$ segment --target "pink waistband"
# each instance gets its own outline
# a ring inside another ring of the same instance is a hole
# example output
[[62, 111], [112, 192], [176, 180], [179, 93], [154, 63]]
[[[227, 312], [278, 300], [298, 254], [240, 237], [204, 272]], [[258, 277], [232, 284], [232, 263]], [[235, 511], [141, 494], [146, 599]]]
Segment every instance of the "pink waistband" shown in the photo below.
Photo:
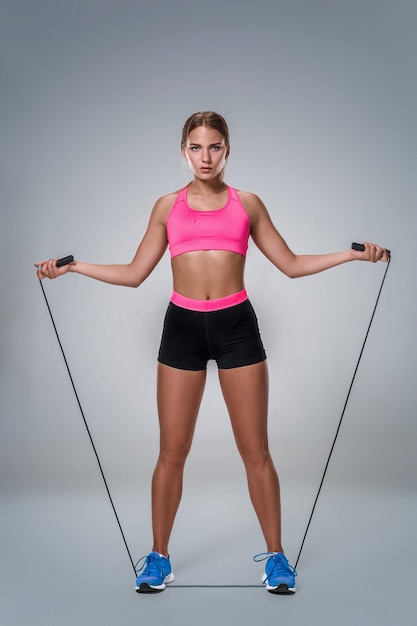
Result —
[[231, 307], [242, 303], [247, 300], [247, 293], [245, 289], [230, 295], [220, 298], [209, 300], [199, 300], [186, 297], [174, 291], [172, 292], [171, 299], [172, 303], [180, 307], [191, 310], [203, 312], [208, 312], [215, 311]]

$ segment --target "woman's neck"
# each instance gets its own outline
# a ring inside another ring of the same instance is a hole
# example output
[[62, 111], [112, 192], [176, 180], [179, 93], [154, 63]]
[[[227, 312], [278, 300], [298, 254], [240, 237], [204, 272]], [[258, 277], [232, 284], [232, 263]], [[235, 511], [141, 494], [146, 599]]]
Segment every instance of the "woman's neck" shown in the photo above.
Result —
[[219, 194], [225, 191], [228, 185], [224, 182], [223, 178], [224, 177], [208, 181], [204, 181], [200, 179], [195, 178], [189, 183], [188, 188], [192, 193], [200, 195], [208, 195]]

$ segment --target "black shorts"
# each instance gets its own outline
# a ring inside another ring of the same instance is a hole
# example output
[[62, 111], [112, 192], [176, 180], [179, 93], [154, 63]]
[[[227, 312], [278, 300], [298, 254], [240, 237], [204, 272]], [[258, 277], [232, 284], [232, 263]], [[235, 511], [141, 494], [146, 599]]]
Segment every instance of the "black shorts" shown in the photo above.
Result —
[[161, 343], [158, 358], [159, 362], [172, 367], [180, 369], [197, 371], [206, 369], [208, 360], [214, 359], [220, 369], [229, 369], [254, 364], [265, 360], [266, 356], [260, 336], [256, 315], [249, 299], [239, 304], [219, 310], [206, 312], [189, 310], [176, 305], [170, 302], [165, 316]]

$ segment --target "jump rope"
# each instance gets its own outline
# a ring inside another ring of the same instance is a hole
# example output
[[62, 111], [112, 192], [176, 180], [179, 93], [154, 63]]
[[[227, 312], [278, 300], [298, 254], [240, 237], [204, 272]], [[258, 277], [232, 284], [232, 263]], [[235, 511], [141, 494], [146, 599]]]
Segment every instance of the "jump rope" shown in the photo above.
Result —
[[[354, 371], [335, 434], [327, 459], [318, 489], [314, 501], [294, 567], [296, 569], [300, 559], [301, 555], [324, 482], [346, 410], [356, 376], [369, 334], [390, 264], [391, 260], [391, 254], [389, 250], [386, 250], [388, 257], [387, 265], [382, 280], [360, 352]], [[136, 567], [127, 543], [108, 485], [97, 450], [92, 437], [73, 379], [68, 363], [57, 329], [47, 297], [41, 280], [39, 278], [39, 282], [57, 339], [77, 402], [100, 472], [118, 527], [132, 567], [136, 577]], [[57, 260], [56, 264], [57, 268], [66, 265], [74, 261], [74, 257], [71, 255]], [[362, 244], [356, 243], [352, 243], [352, 249], [360, 251], [364, 251], [366, 247]]]

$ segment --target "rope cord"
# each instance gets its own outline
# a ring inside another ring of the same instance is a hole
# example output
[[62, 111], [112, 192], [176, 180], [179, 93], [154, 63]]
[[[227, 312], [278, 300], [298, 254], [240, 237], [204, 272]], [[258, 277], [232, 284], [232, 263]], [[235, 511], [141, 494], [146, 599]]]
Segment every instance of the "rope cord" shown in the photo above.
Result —
[[82, 418], [92, 447], [97, 461], [98, 465], [105, 487], [112, 508], [130, 561], [133, 569], [136, 575], [135, 565], [128, 547], [126, 539], [109, 489], [108, 484], [103, 471], [99, 456], [97, 451], [84, 413], [79, 398], [72, 376], [60, 338], [56, 326], [41, 279], [39, 281], [42, 291], [48, 310], [58, 342], [66, 367]]
[[359, 355], [343, 408], [336, 431], [325, 466], [309, 519], [305, 531], [294, 567], [296, 568], [298, 564], [312, 520], [319, 496], [321, 492], [326, 475], [339, 433], [354, 382], [368, 337], [382, 290], [392, 257], [389, 254], [387, 265], [376, 300], [376, 301]]

